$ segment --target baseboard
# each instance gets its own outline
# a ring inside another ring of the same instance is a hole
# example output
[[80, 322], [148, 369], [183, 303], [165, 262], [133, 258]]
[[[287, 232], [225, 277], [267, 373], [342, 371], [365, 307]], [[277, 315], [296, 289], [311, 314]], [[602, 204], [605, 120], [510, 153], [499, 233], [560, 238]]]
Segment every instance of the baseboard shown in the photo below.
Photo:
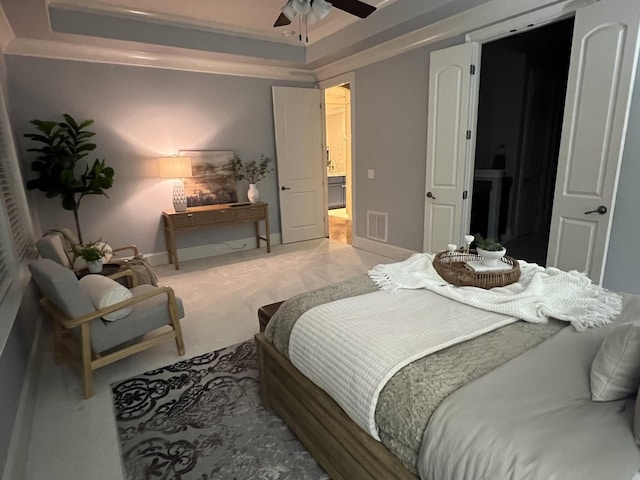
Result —
[[404, 260], [413, 254], [418, 252], [399, 247], [378, 242], [362, 237], [354, 236], [352, 242], [352, 247], [357, 248], [391, 258], [397, 260]]
[[[226, 254], [234, 252], [251, 250], [257, 248], [256, 238], [253, 236], [242, 239], [239, 239], [228, 242], [209, 244], [180, 249], [176, 250], [179, 262]], [[145, 253], [145, 257], [150, 261], [152, 265], [156, 266], [169, 264], [168, 252], [161, 252]], [[270, 234], [271, 246], [281, 244], [281, 237], [280, 233]], [[261, 249], [266, 250], [265, 242], [261, 241]]]
[[2, 480], [24, 480], [26, 476], [26, 468], [28, 456], [28, 451], [36, 406], [39, 375], [42, 363], [42, 351], [39, 347], [43, 326], [43, 318], [40, 314], [36, 324], [35, 332], [21, 394], [17, 413], [9, 446]]

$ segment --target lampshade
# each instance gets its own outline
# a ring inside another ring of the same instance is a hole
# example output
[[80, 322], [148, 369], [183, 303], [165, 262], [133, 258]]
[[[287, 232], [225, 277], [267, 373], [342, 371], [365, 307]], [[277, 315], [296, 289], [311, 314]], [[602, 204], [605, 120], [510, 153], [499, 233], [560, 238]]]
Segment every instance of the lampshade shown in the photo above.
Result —
[[293, 20], [297, 14], [293, 6], [293, 1], [295, 0], [289, 0], [282, 8], [281, 10], [283, 14], [287, 17], [289, 21], [293, 21]]
[[297, 14], [301, 15], [305, 15], [309, 13], [311, 9], [311, 5], [310, 0], [292, 0], [293, 9], [294, 9]]
[[316, 18], [320, 20], [325, 18], [329, 12], [332, 5], [328, 2], [324, 0], [314, 0], [311, 8], [312, 12]]
[[183, 178], [192, 176], [191, 159], [190, 157], [177, 157], [165, 157], [159, 158], [159, 164], [160, 176], [164, 178]]

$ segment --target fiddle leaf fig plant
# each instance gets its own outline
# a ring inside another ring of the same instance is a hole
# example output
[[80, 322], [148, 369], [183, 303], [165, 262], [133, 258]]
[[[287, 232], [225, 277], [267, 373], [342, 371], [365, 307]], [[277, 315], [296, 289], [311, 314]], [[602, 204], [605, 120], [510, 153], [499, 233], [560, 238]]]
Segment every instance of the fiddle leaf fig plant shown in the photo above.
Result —
[[79, 241], [83, 243], [78, 213], [82, 199], [88, 195], [102, 195], [109, 197], [104, 191], [112, 187], [115, 172], [113, 168], [105, 165], [105, 160], [96, 159], [93, 163], [81, 161], [97, 146], [89, 140], [96, 134], [86, 129], [95, 122], [91, 119], [78, 123], [70, 114], [63, 114], [64, 122], [37, 120], [29, 121], [39, 133], [25, 133], [25, 137], [42, 145], [26, 151], [39, 153], [31, 165], [31, 170], [36, 173], [37, 177], [28, 181], [26, 187], [31, 190], [40, 190], [49, 198], [61, 197], [62, 208], [73, 212]]

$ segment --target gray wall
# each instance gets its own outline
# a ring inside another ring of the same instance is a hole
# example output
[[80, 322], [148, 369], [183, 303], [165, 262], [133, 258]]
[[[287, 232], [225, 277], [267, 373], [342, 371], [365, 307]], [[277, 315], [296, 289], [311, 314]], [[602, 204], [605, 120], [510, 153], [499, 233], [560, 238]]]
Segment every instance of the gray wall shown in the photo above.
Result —
[[633, 96], [627, 133], [627, 138], [624, 151], [612, 227], [612, 232], [609, 247], [603, 285], [612, 290], [616, 291], [640, 294], [640, 283], [639, 279], [640, 265], [640, 258], [638, 254], [638, 244], [640, 240], [640, 216], [639, 212], [640, 198], [640, 190], [637, 185], [640, 175], [640, 76], [638, 73]]
[[[39, 316], [37, 300], [34, 287], [30, 284], [21, 301], [21, 306], [15, 319], [0, 318], [1, 323], [13, 321], [13, 325], [5, 344], [0, 353], [0, 415], [0, 474], [1, 479], [4, 473], [10, 444], [26, 373], [31, 349], [34, 339], [34, 332], [36, 323]], [[0, 89], [6, 94], [6, 72], [4, 55], [0, 55]]]
[[[161, 211], [171, 207], [172, 180], [158, 178], [157, 157], [175, 154], [180, 150], [233, 150], [246, 160], [257, 158], [261, 152], [275, 159], [271, 85], [308, 86], [300, 83], [148, 68], [12, 56], [7, 56], [11, 114], [17, 141], [24, 165], [29, 165], [33, 157], [24, 153], [31, 143], [21, 136], [32, 129], [28, 122], [32, 119], [61, 119], [62, 112], [72, 114], [77, 119], [94, 118], [95, 143], [99, 146], [90, 158], [102, 157], [116, 172], [114, 186], [107, 192], [110, 197], [85, 197], [79, 210], [84, 241], [101, 238], [114, 246], [134, 243], [144, 252], [160, 252], [166, 250], [161, 225]], [[41, 192], [29, 192], [30, 205], [38, 214], [43, 229], [66, 227], [73, 228], [73, 213], [62, 210], [59, 199], [47, 199]], [[246, 224], [217, 230], [206, 229], [178, 237], [178, 248], [225, 242], [252, 236], [252, 225]], [[280, 231], [276, 172], [259, 183], [260, 199], [269, 203], [272, 232]]]
[[[389, 244], [422, 252], [424, 203], [428, 94], [429, 52], [461, 43], [460, 38], [413, 51], [357, 70], [355, 78], [355, 122], [356, 168], [355, 172], [356, 190], [356, 216], [355, 235], [366, 238], [366, 210], [387, 212], [389, 216]], [[640, 258], [635, 251], [637, 240], [640, 236], [640, 217], [638, 213], [640, 194], [637, 184], [640, 172], [640, 98], [640, 74], [635, 87], [623, 160], [603, 285], [611, 290], [640, 294], [640, 283], [637, 279], [640, 268]], [[367, 169], [375, 169], [375, 179], [367, 180]]]
[[[357, 70], [355, 74], [355, 150], [356, 216], [355, 235], [367, 238], [367, 210], [388, 212], [388, 244], [416, 251], [422, 251], [423, 237], [428, 94], [429, 58], [430, 52], [461, 43], [462, 39], [458, 38], [421, 48]], [[376, 177], [372, 180], [367, 178], [367, 169], [374, 169]]]
[[[6, 466], [8, 449], [10, 444], [20, 400], [25, 380], [32, 345], [35, 339], [35, 328], [40, 315], [38, 304], [38, 292], [32, 281], [24, 293], [20, 308], [4, 348], [0, 354], [0, 404], [0, 457], [0, 478], [2, 478]], [[26, 430], [30, 428], [33, 413], [27, 405], [24, 416], [20, 425]], [[17, 451], [18, 458], [14, 458], [17, 471], [22, 468], [20, 464], [26, 451]], [[28, 438], [28, 432], [21, 432], [22, 438]], [[2, 321], [9, 321], [3, 317]]]

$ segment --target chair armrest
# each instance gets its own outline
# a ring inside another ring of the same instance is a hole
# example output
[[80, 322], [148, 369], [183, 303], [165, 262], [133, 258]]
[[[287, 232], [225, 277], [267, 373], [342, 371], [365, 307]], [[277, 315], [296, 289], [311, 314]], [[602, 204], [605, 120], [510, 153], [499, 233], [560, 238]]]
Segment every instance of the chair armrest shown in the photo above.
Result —
[[116, 248], [112, 248], [112, 252], [114, 253], [127, 250], [131, 250], [133, 252], [131, 256], [136, 256], [140, 255], [140, 253], [138, 249], [135, 245], [127, 245], [129, 246], [124, 246]]
[[75, 328], [84, 324], [92, 321], [103, 316], [121, 309], [127, 307], [137, 304], [159, 295], [166, 294], [168, 297], [168, 303], [175, 303], [175, 294], [172, 288], [168, 286], [157, 287], [153, 290], [134, 297], [84, 315], [72, 319], [68, 317], [59, 309], [45, 297], [41, 299], [41, 303], [54, 317], [64, 328], [69, 329]]
[[138, 285], [137, 281], [137, 277], [133, 271], [133, 270], [129, 269], [125, 269], [120, 271], [113, 274], [106, 276], [109, 278], [115, 280], [125, 277], [125, 276], [130, 277], [129, 279], [129, 283], [131, 288], [136, 286]]

